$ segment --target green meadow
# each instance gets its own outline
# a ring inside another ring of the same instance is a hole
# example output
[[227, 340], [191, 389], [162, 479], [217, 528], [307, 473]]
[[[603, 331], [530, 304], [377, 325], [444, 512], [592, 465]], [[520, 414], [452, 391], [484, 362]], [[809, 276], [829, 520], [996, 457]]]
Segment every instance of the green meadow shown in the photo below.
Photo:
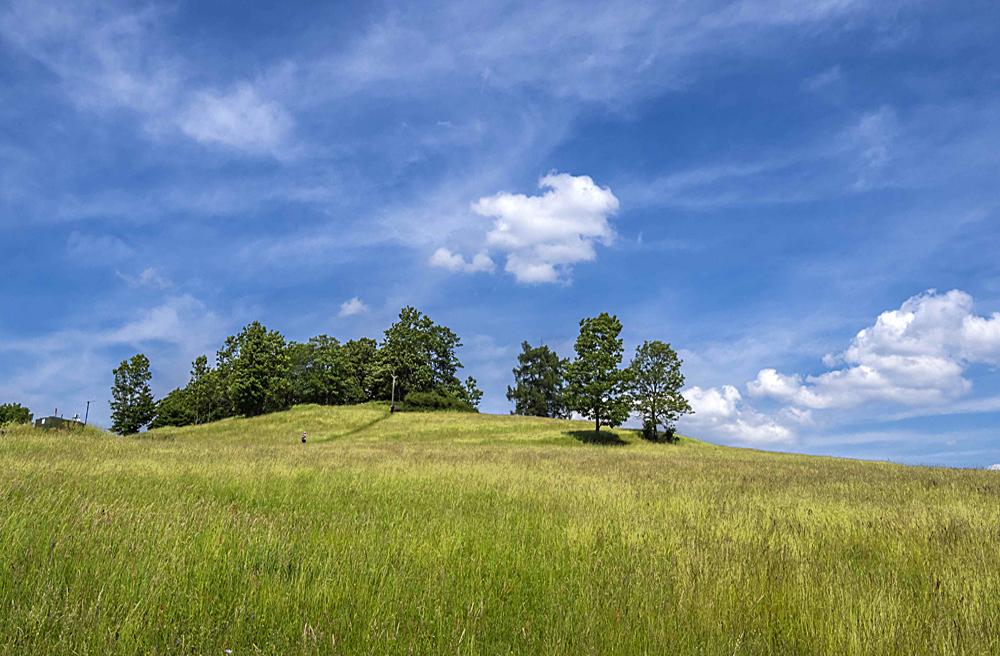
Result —
[[590, 423], [516, 417], [443, 413], [390, 415], [382, 404], [339, 408], [300, 406], [287, 412], [120, 438], [94, 430], [60, 433], [8, 428], [0, 440], [0, 654], [418, 654], [1000, 654], [1000, 472], [923, 468], [719, 447], [683, 438], [679, 444], [648, 444], [624, 429], [595, 438]]

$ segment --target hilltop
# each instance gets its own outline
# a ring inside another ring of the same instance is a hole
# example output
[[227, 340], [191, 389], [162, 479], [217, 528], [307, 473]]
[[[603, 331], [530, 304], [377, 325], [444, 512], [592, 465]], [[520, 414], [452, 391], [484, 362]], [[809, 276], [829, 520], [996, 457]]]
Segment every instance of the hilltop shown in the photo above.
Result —
[[685, 438], [677, 444], [648, 443], [628, 430], [606, 431], [597, 445], [589, 422], [453, 413], [389, 413], [383, 404], [344, 407], [299, 406], [285, 412], [196, 426], [157, 429], [134, 437], [12, 429], [0, 441], [0, 572], [0, 634], [0, 653], [292, 653], [887, 654], [996, 653], [1000, 648], [1000, 479], [994, 472], [920, 468], [720, 447]]

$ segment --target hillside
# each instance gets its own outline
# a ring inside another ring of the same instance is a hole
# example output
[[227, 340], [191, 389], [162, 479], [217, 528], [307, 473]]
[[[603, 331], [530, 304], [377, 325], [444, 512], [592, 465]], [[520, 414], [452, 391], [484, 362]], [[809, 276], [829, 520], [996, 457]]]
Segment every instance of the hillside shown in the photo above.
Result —
[[589, 423], [485, 415], [389, 414], [382, 405], [335, 408], [300, 406], [288, 412], [119, 438], [93, 431], [75, 434], [12, 430], [0, 442], [0, 653], [161, 654], [271, 653], [910, 654], [1000, 653], [1000, 475], [993, 472], [919, 468], [719, 447], [687, 439], [676, 445], [644, 443], [627, 430], [595, 445]]

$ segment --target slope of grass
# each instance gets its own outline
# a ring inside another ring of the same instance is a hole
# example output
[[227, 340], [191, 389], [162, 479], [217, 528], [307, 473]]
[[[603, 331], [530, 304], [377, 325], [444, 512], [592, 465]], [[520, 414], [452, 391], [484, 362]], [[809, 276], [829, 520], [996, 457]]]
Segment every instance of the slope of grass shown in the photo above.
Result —
[[345, 408], [298, 407], [286, 413], [180, 429], [161, 429], [137, 438], [11, 430], [0, 440], [0, 653], [153, 654], [271, 653], [654, 654], [1000, 654], [1000, 476], [995, 472], [930, 469], [722, 448], [686, 439], [678, 445], [648, 444], [621, 430], [611, 444], [589, 444], [588, 424], [513, 417], [431, 414], [388, 414], [382, 405]]

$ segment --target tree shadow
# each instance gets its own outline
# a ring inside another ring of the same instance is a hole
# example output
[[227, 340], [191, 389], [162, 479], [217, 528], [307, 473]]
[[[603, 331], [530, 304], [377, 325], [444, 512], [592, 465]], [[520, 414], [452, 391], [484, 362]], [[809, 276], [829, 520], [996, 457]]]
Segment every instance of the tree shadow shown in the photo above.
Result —
[[567, 431], [565, 434], [585, 444], [593, 444], [611, 446], [623, 446], [628, 443], [615, 433], [603, 431], [597, 432], [590, 430], [580, 430], [576, 431]]

